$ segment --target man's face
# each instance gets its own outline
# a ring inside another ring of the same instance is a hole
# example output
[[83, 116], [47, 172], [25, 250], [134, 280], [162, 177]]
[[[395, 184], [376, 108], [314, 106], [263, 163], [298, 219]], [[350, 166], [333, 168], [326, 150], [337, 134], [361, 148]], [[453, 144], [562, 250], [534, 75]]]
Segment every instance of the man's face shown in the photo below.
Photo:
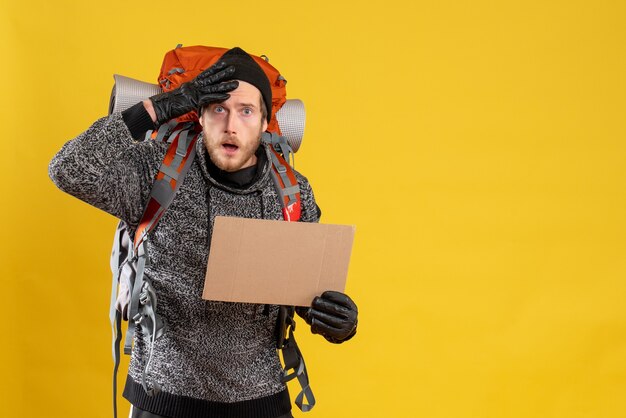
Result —
[[204, 143], [210, 158], [217, 167], [228, 172], [236, 171], [256, 164], [256, 158], [255, 153], [260, 143], [260, 137], [267, 127], [267, 120], [262, 117], [260, 105], [261, 95], [259, 90], [250, 83], [240, 80], [238, 88], [230, 92], [230, 98], [223, 102], [211, 104], [205, 107], [199, 122], [203, 128]]

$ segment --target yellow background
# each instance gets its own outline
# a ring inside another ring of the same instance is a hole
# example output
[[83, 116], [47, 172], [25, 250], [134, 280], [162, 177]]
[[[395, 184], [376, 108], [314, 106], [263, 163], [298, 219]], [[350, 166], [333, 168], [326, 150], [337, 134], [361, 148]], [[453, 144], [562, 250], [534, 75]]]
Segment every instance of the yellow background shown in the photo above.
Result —
[[116, 220], [57, 190], [47, 177], [47, 163], [62, 145], [106, 113], [114, 72], [155, 83], [164, 53], [179, 43], [242, 47], [254, 54], [266, 54], [288, 80], [288, 97], [303, 99], [307, 109], [306, 136], [295, 165], [311, 180], [326, 223], [356, 224], [357, 232], [347, 290], [361, 308], [358, 337], [343, 346], [330, 345], [301, 326], [297, 332], [318, 402], [310, 417], [626, 417], [626, 266], [625, 219], [626, 6], [623, 1], [527, 1], [355, 2], [101, 1], [3, 1], [0, 10], [0, 125], [2, 129], [1, 279], [0, 415], [4, 417], [110, 417], [110, 361], [108, 317], [109, 253]]

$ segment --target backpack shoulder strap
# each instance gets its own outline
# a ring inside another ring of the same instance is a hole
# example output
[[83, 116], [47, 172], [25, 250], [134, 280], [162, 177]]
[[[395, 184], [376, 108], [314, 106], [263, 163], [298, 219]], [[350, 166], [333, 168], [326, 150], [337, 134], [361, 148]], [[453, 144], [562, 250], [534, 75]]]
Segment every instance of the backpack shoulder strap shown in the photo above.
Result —
[[[295, 398], [295, 403], [302, 412], [309, 412], [315, 405], [316, 401], [311, 388], [304, 359], [295, 339], [294, 333], [296, 324], [294, 319], [295, 307], [291, 306], [280, 306], [276, 327], [277, 348], [281, 350], [284, 364], [283, 374], [281, 379], [284, 383], [296, 378], [302, 389]], [[292, 166], [288, 162], [293, 162], [293, 152], [286, 139], [274, 133], [265, 132], [261, 140], [270, 147], [270, 152], [272, 168], [272, 177], [282, 205], [284, 221], [295, 222], [300, 221], [301, 213], [301, 202], [300, 189]]]
[[[117, 417], [117, 373], [120, 361], [120, 352], [122, 312], [116, 309], [117, 296], [122, 281], [130, 296], [128, 308], [129, 323], [124, 344], [124, 354], [130, 354], [136, 325], [142, 323], [146, 328], [152, 339], [150, 354], [151, 358], [153, 342], [163, 333], [163, 323], [156, 314], [156, 296], [149, 282], [144, 280], [143, 274], [148, 257], [146, 253], [146, 240], [172, 202], [195, 157], [199, 131], [196, 125], [189, 123], [176, 126], [162, 126], [157, 130], [147, 133], [146, 138], [159, 141], [166, 140], [170, 144], [154, 181], [149, 199], [136, 232], [134, 242], [126, 242], [124, 247], [122, 234], [128, 234], [125, 225], [122, 221], [116, 231], [111, 259], [112, 281], [110, 316], [113, 333], [113, 356], [114, 362], [113, 385], [113, 399], [114, 417]], [[149, 395], [158, 391], [158, 386], [149, 390], [146, 381], [150, 361], [149, 357], [142, 375], [142, 385]]]
[[265, 132], [262, 137], [263, 142], [269, 145], [272, 169], [271, 172], [275, 187], [280, 199], [283, 213], [283, 217], [285, 221], [299, 221], [301, 216], [301, 204], [300, 189], [293, 169], [287, 161], [293, 161], [293, 152], [285, 137], [280, 136], [275, 133]]
[[134, 245], [136, 249], [139, 245], [156, 226], [158, 222], [173, 200], [185, 175], [188, 171], [195, 156], [196, 150], [195, 145], [200, 134], [195, 130], [181, 128], [173, 131], [168, 140], [170, 144], [153, 184], [149, 200], [135, 234]]
[[129, 324], [124, 347], [125, 353], [130, 353], [135, 327], [134, 319], [138, 313], [139, 298], [143, 285], [143, 273], [147, 259], [146, 248], [144, 244], [150, 232], [154, 229], [165, 212], [172, 202], [179, 188], [193, 161], [196, 151], [195, 145], [199, 134], [196, 128], [192, 130], [193, 124], [184, 124], [184, 126], [176, 126], [167, 140], [170, 144], [157, 174], [151, 190], [151, 194], [135, 234], [133, 246], [132, 257], [136, 264], [135, 279], [129, 289], [131, 295], [128, 310]]

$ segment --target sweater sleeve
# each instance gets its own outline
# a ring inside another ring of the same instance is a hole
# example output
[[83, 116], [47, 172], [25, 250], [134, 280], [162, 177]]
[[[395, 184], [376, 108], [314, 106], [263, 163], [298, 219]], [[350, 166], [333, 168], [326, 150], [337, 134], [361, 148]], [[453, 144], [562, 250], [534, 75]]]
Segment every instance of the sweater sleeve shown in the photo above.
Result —
[[88, 129], [77, 137], [67, 142], [53, 158], [49, 165], [49, 176], [57, 187], [69, 194], [82, 200], [123, 220], [133, 227], [138, 224], [150, 194], [151, 185], [159, 165], [166, 151], [165, 145], [152, 141], [138, 142], [134, 140], [128, 127], [120, 113], [115, 113], [108, 117], [99, 119]]

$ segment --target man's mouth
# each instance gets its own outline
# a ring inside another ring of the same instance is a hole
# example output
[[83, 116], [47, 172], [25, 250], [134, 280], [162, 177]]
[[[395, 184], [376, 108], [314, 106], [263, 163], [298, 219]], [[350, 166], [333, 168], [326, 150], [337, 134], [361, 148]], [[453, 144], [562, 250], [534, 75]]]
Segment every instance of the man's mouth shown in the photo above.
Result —
[[238, 146], [234, 144], [227, 143], [223, 143], [225, 144], [222, 144], [222, 147], [227, 154], [234, 154], [238, 150]]

